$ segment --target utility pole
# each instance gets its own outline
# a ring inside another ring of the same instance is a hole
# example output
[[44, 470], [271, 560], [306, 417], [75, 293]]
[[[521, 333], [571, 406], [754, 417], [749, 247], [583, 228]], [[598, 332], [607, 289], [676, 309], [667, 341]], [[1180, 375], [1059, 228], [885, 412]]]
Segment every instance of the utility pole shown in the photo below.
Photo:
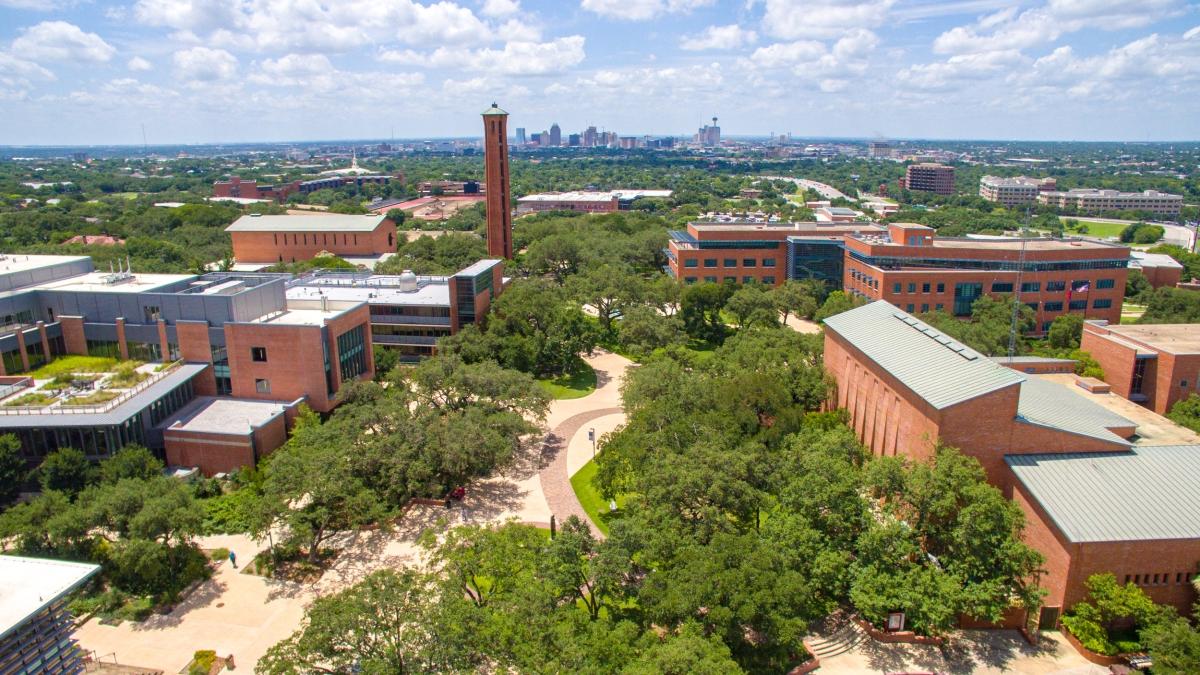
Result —
[[1008, 356], [1010, 365], [1015, 354], [1016, 344], [1016, 337], [1018, 324], [1021, 293], [1021, 288], [1026, 247], [1027, 240], [1022, 235], [1019, 257], [1016, 283], [1014, 289], [1014, 294], [1008, 350]]

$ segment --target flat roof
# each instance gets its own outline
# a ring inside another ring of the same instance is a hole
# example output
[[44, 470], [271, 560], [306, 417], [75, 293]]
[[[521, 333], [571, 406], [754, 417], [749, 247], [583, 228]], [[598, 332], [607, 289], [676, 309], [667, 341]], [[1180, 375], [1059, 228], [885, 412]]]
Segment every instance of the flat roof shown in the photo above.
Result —
[[1029, 374], [1029, 380], [1044, 380], [1062, 385], [1064, 391], [1060, 392], [1063, 396], [1069, 395], [1086, 400], [1132, 422], [1137, 428], [1137, 434], [1132, 440], [1134, 445], [1141, 446], [1195, 444], [1200, 445], [1200, 435], [1143, 406], [1111, 392], [1090, 392], [1077, 385], [1076, 375], [1072, 373], [1061, 373], [1057, 374]]
[[618, 189], [605, 191], [592, 191], [588, 190], [542, 193], [537, 193], [521, 197], [516, 201], [539, 202], [574, 201], [591, 202], [606, 202], [614, 199], [623, 200], [634, 199], [642, 197], [660, 197], [665, 198], [673, 195], [673, 190], [637, 189]]
[[380, 214], [350, 215], [324, 213], [320, 215], [244, 215], [226, 228], [226, 232], [373, 232], [386, 217]]
[[323, 277], [301, 281], [287, 288], [286, 294], [288, 301], [319, 299], [323, 297], [334, 300], [364, 302], [382, 305], [450, 307], [449, 285], [446, 277], [438, 277], [439, 281], [426, 281], [413, 291], [405, 291], [394, 285], [395, 275], [369, 277], [352, 283], [348, 280]]
[[[95, 271], [89, 273], [36, 285], [38, 290], [49, 290], [79, 292], [134, 293], [151, 292], [193, 279], [196, 275], [178, 274], [150, 274], [134, 273], [125, 278], [120, 278], [107, 272]], [[111, 282], [107, 281], [111, 276], [115, 280]]]
[[199, 397], [159, 426], [160, 428], [178, 431], [246, 435], [284, 413], [291, 404], [284, 402], [261, 401], [257, 400], [205, 396]]
[[1016, 371], [1000, 365], [891, 304], [881, 300], [824, 319], [826, 327], [844, 338], [882, 368], [935, 408], [942, 409], [1022, 382], [1027, 378]]
[[1002, 249], [1020, 251], [1024, 241], [1024, 248], [1028, 251], [1058, 251], [1076, 249], [1127, 249], [1127, 246], [1092, 240], [1029, 238], [1031, 239], [1011, 238], [995, 239], [939, 238], [935, 237], [931, 242], [934, 248], [959, 249], [996, 248]]
[[1123, 446], [1132, 445], [1129, 441], [1113, 432], [1114, 428], [1126, 429], [1136, 427], [1135, 422], [1083, 397], [1074, 395], [1071, 388], [1055, 381], [1030, 377], [1022, 383], [1019, 397], [1017, 418], [1020, 422], [1050, 428]]
[[454, 276], [475, 276], [493, 268], [498, 264], [502, 262], [500, 259], [482, 259], [455, 273]]
[[90, 256], [45, 255], [0, 254], [0, 275], [24, 272], [65, 263], [90, 260]]
[[1200, 328], [1195, 324], [1110, 324], [1103, 327], [1116, 335], [1143, 343], [1157, 350], [1173, 354], [1193, 354], [1200, 353]]
[[4, 555], [0, 555], [0, 638], [4, 637], [24, 622], [80, 585], [100, 569], [98, 565], [57, 560]]
[[1182, 270], [1184, 266], [1170, 256], [1165, 254], [1160, 254], [1148, 253], [1136, 250], [1131, 250], [1131, 256], [1130, 267], [1137, 268], [1152, 267], [1175, 268]]
[[1097, 542], [1196, 539], [1200, 536], [1200, 445], [1136, 447], [1126, 452], [1007, 455], [1004, 459], [1015, 475], [1067, 539], [1073, 542]]
[[777, 231], [781, 230], [810, 231], [838, 231], [851, 233], [873, 230], [883, 234], [887, 229], [877, 224], [867, 223], [823, 222], [817, 221], [783, 222], [763, 222], [747, 221], [749, 222], [717, 223], [689, 223], [690, 226], [701, 232], [741, 232], [757, 230], [766, 230]]

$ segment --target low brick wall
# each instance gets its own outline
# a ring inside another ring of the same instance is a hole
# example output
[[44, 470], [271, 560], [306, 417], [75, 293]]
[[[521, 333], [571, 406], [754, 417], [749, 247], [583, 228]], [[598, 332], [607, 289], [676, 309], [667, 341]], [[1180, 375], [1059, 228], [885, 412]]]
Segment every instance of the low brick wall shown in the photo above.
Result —
[[870, 637], [878, 642], [888, 643], [924, 644], [942, 646], [945, 642], [945, 638], [919, 635], [911, 631], [888, 632], [879, 630], [870, 623], [858, 616], [852, 618]]
[[809, 644], [809, 639], [805, 638], [802, 643], [808, 655], [808, 660], [800, 664], [788, 671], [787, 675], [804, 675], [820, 669], [820, 660]]

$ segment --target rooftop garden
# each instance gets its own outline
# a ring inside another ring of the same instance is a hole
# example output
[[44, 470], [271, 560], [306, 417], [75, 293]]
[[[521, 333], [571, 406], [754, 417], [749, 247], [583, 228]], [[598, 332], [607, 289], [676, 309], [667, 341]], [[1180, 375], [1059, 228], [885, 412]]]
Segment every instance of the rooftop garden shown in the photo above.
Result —
[[99, 405], [116, 399], [126, 392], [167, 369], [155, 364], [146, 364], [140, 361], [77, 355], [61, 356], [29, 374], [33, 381], [31, 389], [16, 393], [0, 404], [5, 407], [45, 407], [60, 403], [65, 406]]

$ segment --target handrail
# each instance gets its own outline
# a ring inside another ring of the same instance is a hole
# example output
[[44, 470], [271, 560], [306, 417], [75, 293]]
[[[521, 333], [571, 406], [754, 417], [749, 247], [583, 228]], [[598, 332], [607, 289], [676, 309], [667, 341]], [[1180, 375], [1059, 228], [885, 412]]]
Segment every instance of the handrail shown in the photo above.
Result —
[[0, 415], [33, 415], [56, 414], [91, 414], [107, 412], [129, 400], [146, 389], [162, 380], [185, 362], [181, 359], [168, 364], [158, 372], [131, 388], [123, 391], [115, 398], [100, 404], [70, 405], [60, 402], [57, 406], [53, 403], [43, 406], [0, 406]]

